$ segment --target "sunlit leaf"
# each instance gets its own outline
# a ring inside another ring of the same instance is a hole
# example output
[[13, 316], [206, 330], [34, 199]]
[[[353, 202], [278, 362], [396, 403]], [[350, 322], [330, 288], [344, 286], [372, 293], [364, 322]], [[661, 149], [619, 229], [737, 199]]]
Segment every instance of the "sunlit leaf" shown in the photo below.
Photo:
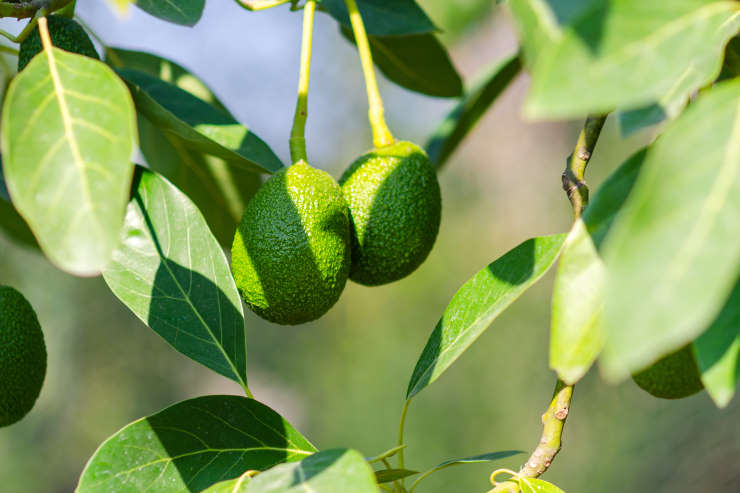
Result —
[[529, 117], [564, 118], [611, 111], [615, 108], [634, 109], [658, 102], [667, 104], [666, 111], [669, 115], [683, 104], [691, 92], [709, 83], [719, 74], [725, 43], [740, 29], [740, 3], [711, 0], [689, 0], [670, 2], [655, 2], [639, 0], [512, 0], [510, 4], [521, 34], [532, 76], [532, 82], [524, 110]]
[[687, 344], [709, 326], [719, 312], [733, 287], [740, 269], [740, 178], [740, 81], [722, 83], [704, 93], [676, 120], [671, 123], [649, 151], [635, 187], [615, 222], [604, 247], [604, 257], [609, 273], [604, 322], [607, 338], [601, 361], [604, 375], [612, 379], [623, 378]]
[[160, 175], [138, 168], [133, 193], [120, 236], [120, 243], [114, 253], [112, 265], [104, 272], [104, 279], [115, 295], [142, 320], [177, 350], [220, 374], [239, 382], [246, 389], [246, 348], [242, 307], [225, 255], [198, 210], [187, 197]]
[[412, 397], [434, 381], [485, 331], [496, 318], [522, 294], [546, 273], [554, 263], [563, 245], [566, 235], [561, 234], [530, 239], [511, 250], [479, 272], [462, 286], [454, 296], [431, 335], [416, 365], [408, 386], [407, 399]]
[[2, 140], [5, 180], [14, 204], [31, 228], [46, 256], [62, 269], [77, 275], [97, 275], [109, 264], [123, 219], [133, 168], [130, 161], [136, 139], [135, 113], [127, 88], [106, 65], [90, 58], [54, 49], [36, 56], [11, 84], [3, 107], [2, 122]]
[[319, 452], [298, 462], [283, 464], [278, 465], [267, 471], [258, 475], [247, 484], [244, 493], [304, 493], [308, 492], [327, 493], [378, 493], [378, 489], [373, 471], [359, 452], [347, 449], [334, 449]]
[[522, 493], [566, 493], [561, 489], [553, 484], [543, 480], [535, 478], [520, 478], [519, 483]]
[[280, 463], [298, 461], [314, 453], [316, 449], [282, 417], [266, 406], [254, 400], [236, 396], [206, 396], [180, 402], [153, 415], [133, 422], [106, 440], [98, 449], [85, 467], [76, 490], [77, 493], [101, 493], [138, 491], [165, 492], [200, 492], [220, 481], [238, 477], [248, 470], [266, 470]]

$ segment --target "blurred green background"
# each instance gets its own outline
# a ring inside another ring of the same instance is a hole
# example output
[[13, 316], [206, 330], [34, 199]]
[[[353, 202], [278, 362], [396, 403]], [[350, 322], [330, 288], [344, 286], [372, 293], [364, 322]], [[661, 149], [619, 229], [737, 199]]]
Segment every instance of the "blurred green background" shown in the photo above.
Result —
[[[318, 322], [295, 328], [270, 325], [250, 313], [246, 314], [250, 383], [256, 397], [282, 413], [319, 448], [349, 446], [371, 456], [395, 445], [399, 416], [408, 379], [427, 338], [455, 290], [481, 268], [528, 237], [567, 230], [571, 208], [560, 187], [560, 172], [578, 131], [577, 122], [535, 123], [521, 121], [519, 111], [529, 80], [521, 75], [463, 144], [442, 173], [443, 219], [437, 244], [426, 263], [413, 276], [386, 287], [368, 288], [349, 283], [339, 303]], [[36, 407], [22, 422], [0, 431], [0, 492], [71, 492], [87, 459], [104, 439], [131, 421], [183, 399], [206, 394], [238, 393], [238, 387], [175, 352], [117, 301], [101, 279], [76, 279], [55, 269], [39, 255], [0, 236], [0, 282], [20, 289], [36, 308], [46, 336], [49, 356], [48, 376]], [[655, 400], [629, 381], [619, 386], [605, 385], [595, 369], [577, 386], [561, 453], [545, 477], [569, 493], [626, 491], [739, 493], [740, 489], [740, 398], [718, 411], [704, 393], [676, 402]], [[442, 378], [414, 399], [407, 419], [407, 466], [421, 470], [446, 459], [505, 449], [532, 450], [542, 429], [538, 419], [548, 403], [555, 379], [547, 364], [551, 274], [508, 310]], [[203, 20], [193, 29], [168, 25], [137, 12], [121, 20], [100, 0], [78, 0], [78, 13], [110, 45], [151, 50], [183, 64], [205, 80], [239, 118], [261, 135], [287, 161], [287, 138], [294, 105], [301, 18], [284, 8], [251, 14], [224, 0], [209, 0]], [[318, 17], [308, 130], [309, 154], [314, 165], [338, 176], [353, 158], [371, 145], [359, 62], [328, 16]], [[516, 43], [507, 11], [488, 0], [421, 0], [421, 4], [444, 31], [442, 36], [466, 81], [491, 62], [515, 50]], [[422, 143], [455, 102], [418, 96], [381, 80], [389, 123], [397, 136]], [[488, 475], [496, 467], [516, 468], [527, 458], [524, 454], [495, 465], [470, 465], [446, 470], [426, 479], [417, 492], [483, 492], [489, 490]], [[650, 131], [624, 141], [610, 119], [587, 175], [593, 189], [628, 155], [652, 138]], [[2, 22], [3, 28], [18, 30], [17, 23]]]

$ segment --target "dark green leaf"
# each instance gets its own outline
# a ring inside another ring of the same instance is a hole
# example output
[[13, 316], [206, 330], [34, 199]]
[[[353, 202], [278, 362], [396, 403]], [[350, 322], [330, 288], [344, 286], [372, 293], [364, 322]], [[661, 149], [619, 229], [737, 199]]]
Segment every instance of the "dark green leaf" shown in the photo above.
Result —
[[50, 52], [37, 55], [11, 83], [3, 108], [2, 121], [2, 142], [5, 180], [14, 204], [34, 233], [47, 257], [62, 269], [77, 275], [97, 275], [107, 266], [116, 243], [128, 196], [133, 166], [130, 161], [136, 139], [135, 112], [126, 87], [106, 65], [96, 60], [53, 48]]
[[482, 463], [491, 462], [499, 460], [523, 453], [522, 451], [508, 450], [506, 451], [501, 451], [477, 455], [459, 459], [453, 459], [445, 461], [435, 467], [436, 470], [455, 465], [474, 463]]
[[178, 24], [191, 26], [197, 23], [201, 16], [205, 5], [205, 0], [134, 0], [134, 3], [141, 9], [156, 17]]
[[39, 249], [38, 245], [32, 233], [26, 223], [13, 206], [9, 197], [2, 172], [2, 163], [0, 159], [0, 228], [5, 234], [16, 242], [25, 246]]
[[634, 109], [658, 102], [671, 117], [674, 108], [680, 108], [694, 90], [711, 82], [719, 73], [724, 45], [740, 28], [739, 3], [713, 0], [692, 0], [677, 2], [648, 2], [640, 0], [511, 0], [510, 5], [519, 27], [532, 75], [532, 81], [524, 112], [531, 117], [564, 118], [611, 111], [615, 108]]
[[740, 34], [731, 39], [725, 50], [725, 55], [720, 76], [718, 77], [718, 81], [731, 79], [740, 76]]
[[200, 492], [219, 481], [237, 477], [248, 470], [265, 470], [284, 462], [299, 461], [317, 450], [286, 421], [268, 407], [254, 400], [236, 396], [207, 396], [180, 402], [153, 415], [130, 424], [105, 441], [86, 465], [76, 490], [79, 493], [146, 491], [161, 492]]
[[540, 479], [532, 478], [521, 478], [519, 482], [522, 493], [565, 493], [564, 491], [555, 485]]
[[[413, 91], [432, 96], [443, 97], [458, 97], [462, 95], [463, 89], [462, 81], [446, 50], [433, 33], [403, 36], [389, 36], [385, 37], [369, 36], [369, 40], [373, 58], [375, 64], [387, 78], [399, 85]], [[341, 27], [342, 34], [350, 41], [354, 40], [351, 30], [345, 27]]]
[[202, 213], [215, 236], [224, 248], [231, 248], [235, 232], [246, 205], [261, 184], [260, 176], [223, 160], [185, 147], [181, 141], [171, 134], [161, 131], [146, 119], [139, 118], [139, 129], [142, 152], [150, 168], [166, 177], [192, 200]]
[[460, 102], [448, 115], [436, 129], [426, 146], [426, 150], [430, 160], [438, 169], [442, 167], [468, 133], [498, 97], [519, 73], [521, 69], [521, 62], [518, 55], [513, 55], [498, 61], [466, 91]]
[[693, 343], [694, 351], [705, 389], [719, 407], [726, 407], [734, 395], [736, 386], [740, 380], [740, 282], [738, 282], [718, 317], [702, 335]]
[[[427, 33], [437, 31], [436, 27], [414, 0], [395, 0], [391, 2], [384, 0], [357, 0], [358, 7], [368, 34], [376, 36], [394, 36]], [[320, 6], [345, 27], [351, 27], [348, 12], [344, 0], [321, 0]]]
[[230, 116], [178, 87], [139, 71], [124, 69], [119, 72], [129, 85], [138, 111], [158, 127], [175, 136], [186, 146], [224, 159], [235, 165], [239, 165], [253, 172], [264, 173], [271, 173], [280, 169], [283, 165], [269, 147], [257, 136]]
[[247, 483], [244, 493], [377, 493], [378, 489], [373, 472], [360, 453], [356, 451], [347, 449], [333, 449], [317, 453], [298, 462], [278, 465], [267, 471], [258, 475]]
[[604, 257], [609, 273], [604, 323], [607, 339], [601, 361], [604, 375], [613, 379], [626, 377], [693, 340], [718, 314], [733, 287], [740, 268], [740, 166], [740, 81], [722, 83], [704, 93], [676, 120], [671, 123], [649, 151], [635, 187], [617, 218], [604, 246]]
[[554, 263], [562, 248], [566, 234], [532, 238], [514, 248], [479, 272], [461, 287], [451, 301], [431, 335], [416, 365], [408, 386], [407, 399], [412, 397], [434, 381], [482, 334], [495, 319], [523, 293], [546, 273]]
[[410, 470], [406, 469], [386, 469], [382, 470], [375, 471], [376, 481], [379, 484], [381, 484], [394, 481], [418, 474], [419, 474], [419, 471]]
[[226, 258], [199, 211], [183, 193], [157, 174], [138, 168], [132, 197], [111, 266], [104, 273], [104, 279], [115, 295], [142, 320], [177, 350], [213, 370], [240, 383], [248, 394], [246, 379], [246, 348], [242, 307]]
[[174, 85], [200, 99], [228, 113], [228, 111], [223, 104], [203, 82], [188, 70], [176, 63], [151, 53], [108, 47], [105, 52], [105, 62], [117, 69], [130, 69], [145, 73]]

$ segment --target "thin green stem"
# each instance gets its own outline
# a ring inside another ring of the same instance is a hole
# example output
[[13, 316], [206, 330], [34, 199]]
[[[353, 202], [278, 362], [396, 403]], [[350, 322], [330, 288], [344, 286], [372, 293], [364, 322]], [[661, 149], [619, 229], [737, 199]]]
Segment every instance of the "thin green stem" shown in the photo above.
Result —
[[290, 150], [292, 162], [296, 163], [302, 160], [308, 163], [305, 136], [305, 129], [308, 111], [307, 100], [310, 76], [310, 71], [314, 17], [316, 6], [316, 0], [307, 0], [304, 10], [302, 43], [301, 48], [298, 94], [294, 119], [289, 141]]
[[393, 143], [394, 139], [385, 121], [383, 103], [379, 91], [375, 74], [371, 50], [364, 24], [355, 0], [345, 0], [362, 65], [369, 105], [369, 119], [373, 135], [373, 142], [375, 147], [383, 147]]
[[589, 190], [585, 180], [585, 172], [607, 117], [607, 114], [597, 116], [589, 116], [586, 120], [583, 128], [579, 135], [574, 151], [568, 159], [566, 168], [562, 175], [562, 185], [573, 207], [575, 220], [580, 217], [589, 199]]
[[374, 457], [366, 460], [368, 463], [372, 463], [382, 461], [383, 459], [387, 459], [397, 454], [401, 450], [406, 447], [405, 445], [401, 445], [388, 450]]
[[6, 37], [6, 38], [15, 43], [22, 43], [31, 33], [36, 27], [40, 16], [45, 14], [46, 10], [42, 9], [35, 13], [34, 17], [29, 21], [21, 32], [17, 36], [3, 30], [0, 30], [0, 36]]
[[411, 399], [407, 399], [405, 403], [402, 411], [399, 425], [398, 438], [398, 447], [403, 447], [399, 449], [398, 454], [398, 460], [399, 468], [403, 469], [405, 466], [404, 459], [404, 438], [405, 422]]

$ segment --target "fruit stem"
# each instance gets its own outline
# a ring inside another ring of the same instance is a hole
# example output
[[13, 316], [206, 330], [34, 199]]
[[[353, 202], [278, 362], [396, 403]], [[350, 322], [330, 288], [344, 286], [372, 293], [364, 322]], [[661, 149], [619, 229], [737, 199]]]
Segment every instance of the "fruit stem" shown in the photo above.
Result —
[[589, 188], [584, 180], [586, 168], [589, 162], [607, 117], [607, 115], [592, 115], [587, 118], [580, 133], [573, 153], [568, 157], [566, 168], [562, 175], [562, 185], [572, 205], [575, 219], [580, 217], [589, 200]]
[[302, 42], [301, 49], [298, 94], [294, 119], [289, 141], [290, 150], [292, 162], [296, 163], [302, 160], [308, 162], [307, 155], [305, 134], [305, 130], [308, 108], [307, 99], [310, 75], [311, 51], [313, 33], [314, 15], [316, 7], [316, 0], [307, 0], [304, 9]]
[[365, 80], [369, 106], [369, 119], [373, 135], [373, 143], [376, 148], [392, 144], [394, 139], [385, 121], [383, 104], [375, 76], [372, 54], [363, 21], [355, 0], [344, 0], [348, 10], [356, 44], [357, 44]]

